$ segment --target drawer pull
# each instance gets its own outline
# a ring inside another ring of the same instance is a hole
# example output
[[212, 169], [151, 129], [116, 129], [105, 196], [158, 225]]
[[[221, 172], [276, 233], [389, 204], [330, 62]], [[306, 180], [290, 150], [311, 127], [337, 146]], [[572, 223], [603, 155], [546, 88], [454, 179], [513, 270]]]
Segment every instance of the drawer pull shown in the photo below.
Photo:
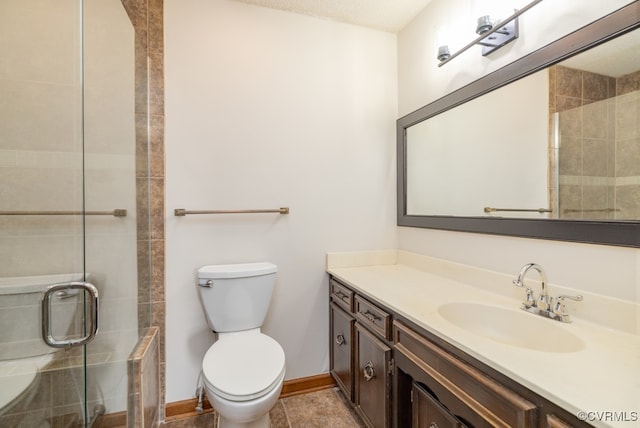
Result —
[[367, 383], [375, 377], [375, 372], [374, 367], [372, 361], [369, 361], [364, 367], [363, 372], [364, 378]]
[[338, 334], [336, 337], [335, 341], [338, 346], [342, 346], [346, 341], [343, 335], [344, 334]]
[[361, 312], [359, 313], [365, 317], [365, 318], [374, 323], [377, 321], [381, 320], [381, 318], [379, 317], [367, 310], [364, 311], [366, 312]]
[[431, 422], [429, 426], [429, 428], [439, 428], [436, 422]]
[[335, 294], [338, 298], [342, 300], [347, 301], [349, 300], [349, 296], [345, 294], [340, 291], [336, 291]]

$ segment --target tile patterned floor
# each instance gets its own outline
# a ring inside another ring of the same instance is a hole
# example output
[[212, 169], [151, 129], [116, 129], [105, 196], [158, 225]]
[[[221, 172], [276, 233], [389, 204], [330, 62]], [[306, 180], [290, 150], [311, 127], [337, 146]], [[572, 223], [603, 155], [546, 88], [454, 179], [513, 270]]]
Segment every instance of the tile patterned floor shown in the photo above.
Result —
[[[364, 428], [365, 426], [347, 401], [343, 394], [336, 388], [332, 388], [310, 393], [284, 398], [279, 400], [270, 413], [271, 428]], [[211, 413], [193, 418], [176, 420], [164, 423], [163, 427], [170, 428], [207, 428], [216, 427], [215, 420], [215, 415]]]

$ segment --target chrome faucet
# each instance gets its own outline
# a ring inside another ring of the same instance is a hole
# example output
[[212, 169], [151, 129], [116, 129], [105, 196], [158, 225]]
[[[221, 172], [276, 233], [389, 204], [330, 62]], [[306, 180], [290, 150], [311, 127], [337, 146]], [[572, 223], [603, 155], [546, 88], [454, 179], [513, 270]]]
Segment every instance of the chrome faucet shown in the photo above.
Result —
[[526, 287], [527, 291], [527, 299], [525, 303], [528, 308], [534, 306], [543, 311], [548, 309], [550, 305], [549, 297], [546, 288], [547, 279], [546, 274], [541, 266], [535, 263], [529, 263], [524, 265], [517, 277], [513, 280], [513, 284], [520, 287], [525, 287], [524, 282], [525, 276], [530, 269], [536, 270], [539, 274], [541, 281], [541, 292], [537, 300], [533, 299], [533, 296], [531, 288]]
[[[516, 278], [512, 281], [515, 286], [526, 288], [526, 296], [525, 300], [522, 304], [521, 309], [525, 310], [532, 313], [560, 321], [565, 322], [571, 322], [564, 300], [568, 298], [576, 301], [580, 301], [584, 298], [580, 295], [574, 296], [559, 296], [556, 300], [556, 305], [553, 304], [553, 298], [549, 296], [547, 289], [547, 278], [546, 274], [541, 266], [535, 263], [529, 263], [524, 265]], [[532, 289], [524, 285], [524, 279], [527, 273], [531, 269], [537, 271], [540, 277], [541, 283], [541, 292], [537, 299], [535, 299]]]

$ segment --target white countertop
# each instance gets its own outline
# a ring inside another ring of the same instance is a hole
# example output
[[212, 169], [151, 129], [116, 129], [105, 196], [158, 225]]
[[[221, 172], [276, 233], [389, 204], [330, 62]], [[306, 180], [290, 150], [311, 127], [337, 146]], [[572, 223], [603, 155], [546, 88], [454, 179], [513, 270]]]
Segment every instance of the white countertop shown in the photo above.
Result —
[[[627, 322], [627, 331], [580, 318], [573, 307], [582, 304], [570, 301], [573, 323], [562, 323], [530, 314], [553, 327], [565, 329], [585, 342], [583, 348], [574, 352], [548, 352], [523, 348], [498, 342], [456, 326], [442, 317], [437, 310], [440, 305], [453, 302], [470, 302], [490, 305], [524, 313], [519, 309], [525, 290], [512, 286], [511, 276], [406, 253], [384, 252], [371, 257], [372, 253], [365, 254], [365, 258], [354, 257], [354, 253], [332, 253], [328, 255], [328, 272], [354, 288], [382, 302], [390, 309], [563, 408], [578, 417], [589, 411], [587, 422], [599, 427], [640, 427], [640, 337], [635, 330], [638, 321], [629, 318], [640, 316], [637, 304], [612, 300], [602, 297], [585, 295], [585, 300], [599, 300], [604, 312], [610, 311], [613, 326]], [[531, 340], [544, 340], [544, 328], [538, 337]], [[535, 283], [533, 274], [527, 282]], [[533, 286], [536, 296], [540, 288]], [[560, 294], [551, 289], [551, 296]], [[495, 291], [505, 289], [504, 295]], [[623, 321], [619, 320], [621, 312]]]

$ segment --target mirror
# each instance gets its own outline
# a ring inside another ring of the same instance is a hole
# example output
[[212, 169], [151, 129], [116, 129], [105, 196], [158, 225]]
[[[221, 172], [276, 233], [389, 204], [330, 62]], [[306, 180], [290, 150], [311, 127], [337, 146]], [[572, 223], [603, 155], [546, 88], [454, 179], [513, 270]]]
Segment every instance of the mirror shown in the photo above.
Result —
[[640, 43], [639, 2], [635, 2], [398, 120], [398, 225], [638, 247], [640, 242], [640, 98]]

